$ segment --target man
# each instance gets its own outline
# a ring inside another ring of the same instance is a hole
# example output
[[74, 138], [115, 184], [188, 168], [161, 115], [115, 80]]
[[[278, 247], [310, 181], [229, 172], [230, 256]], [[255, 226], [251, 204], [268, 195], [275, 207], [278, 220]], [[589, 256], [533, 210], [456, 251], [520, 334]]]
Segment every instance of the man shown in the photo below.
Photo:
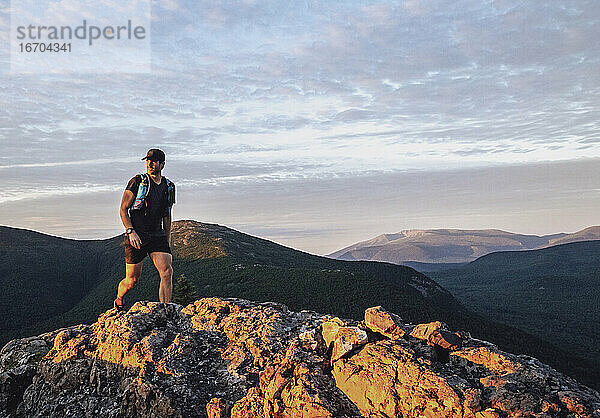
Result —
[[143, 261], [146, 255], [150, 256], [160, 276], [159, 300], [164, 303], [170, 303], [172, 292], [172, 258], [170, 246], [171, 224], [171, 208], [175, 201], [175, 185], [161, 174], [165, 164], [165, 153], [158, 149], [150, 149], [142, 160], [146, 160], [146, 173], [136, 175], [129, 182], [123, 195], [120, 207], [120, 216], [125, 228], [125, 246], [126, 276], [119, 284], [116, 298], [113, 304], [117, 310], [123, 310], [123, 297], [136, 283], [141, 275]]

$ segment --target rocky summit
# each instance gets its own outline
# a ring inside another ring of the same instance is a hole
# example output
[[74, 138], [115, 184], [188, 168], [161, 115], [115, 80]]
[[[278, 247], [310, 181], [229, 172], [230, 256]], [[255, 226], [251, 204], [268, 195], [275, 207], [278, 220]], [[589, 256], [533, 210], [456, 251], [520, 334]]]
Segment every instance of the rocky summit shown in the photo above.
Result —
[[0, 416], [5, 417], [330, 417], [600, 417], [600, 394], [530, 357], [502, 352], [492, 344], [472, 338], [465, 331], [450, 331], [444, 323], [407, 324], [398, 316], [379, 307], [367, 308], [363, 322], [352, 321], [310, 311], [292, 312], [284, 305], [273, 303], [257, 303], [239, 299], [206, 298], [184, 307], [174, 304], [138, 302], [128, 312], [106, 311], [93, 325], [78, 325], [33, 337], [10, 341], [0, 352]]

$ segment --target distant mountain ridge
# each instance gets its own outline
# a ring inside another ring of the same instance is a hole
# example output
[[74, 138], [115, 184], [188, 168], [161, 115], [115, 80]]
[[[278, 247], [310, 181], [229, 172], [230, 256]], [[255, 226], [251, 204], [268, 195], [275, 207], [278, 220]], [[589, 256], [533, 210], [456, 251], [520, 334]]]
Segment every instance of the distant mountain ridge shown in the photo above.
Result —
[[574, 233], [561, 233], [539, 236], [513, 233], [495, 229], [477, 230], [447, 229], [415, 230], [406, 230], [391, 234], [382, 234], [372, 239], [360, 242], [331, 253], [327, 257], [349, 261], [382, 261], [400, 264], [413, 262], [426, 263], [467, 263], [487, 254], [500, 251], [515, 251], [539, 249], [567, 243], [594, 240], [600, 240], [600, 226], [593, 226]]

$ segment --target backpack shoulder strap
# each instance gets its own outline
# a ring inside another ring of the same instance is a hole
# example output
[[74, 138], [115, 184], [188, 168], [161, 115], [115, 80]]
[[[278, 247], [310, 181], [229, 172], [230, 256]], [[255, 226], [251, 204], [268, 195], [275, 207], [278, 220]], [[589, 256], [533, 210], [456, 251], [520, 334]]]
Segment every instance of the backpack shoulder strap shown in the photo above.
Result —
[[144, 204], [150, 185], [147, 175], [144, 173], [139, 173], [138, 175], [140, 178], [140, 183], [138, 187], [137, 193], [132, 209], [140, 209]]
[[166, 182], [167, 188], [168, 206], [170, 207], [173, 205], [174, 201], [174, 184], [168, 178], [164, 177], [164, 178]]

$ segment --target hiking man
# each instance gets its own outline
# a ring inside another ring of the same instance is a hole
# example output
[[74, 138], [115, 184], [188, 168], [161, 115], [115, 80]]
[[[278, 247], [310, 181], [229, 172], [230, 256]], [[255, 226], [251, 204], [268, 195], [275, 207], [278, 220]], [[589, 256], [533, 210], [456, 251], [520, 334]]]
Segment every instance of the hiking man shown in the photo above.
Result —
[[158, 149], [150, 149], [142, 160], [146, 160], [146, 173], [141, 173], [133, 177], [129, 182], [124, 192], [120, 207], [120, 216], [125, 229], [125, 246], [126, 276], [119, 284], [116, 298], [112, 306], [118, 310], [123, 310], [123, 297], [136, 283], [140, 276], [144, 258], [149, 255], [160, 276], [159, 297], [160, 302], [169, 303], [172, 295], [172, 258], [170, 246], [171, 226], [171, 208], [175, 201], [175, 185], [161, 174], [165, 164], [165, 153]]

